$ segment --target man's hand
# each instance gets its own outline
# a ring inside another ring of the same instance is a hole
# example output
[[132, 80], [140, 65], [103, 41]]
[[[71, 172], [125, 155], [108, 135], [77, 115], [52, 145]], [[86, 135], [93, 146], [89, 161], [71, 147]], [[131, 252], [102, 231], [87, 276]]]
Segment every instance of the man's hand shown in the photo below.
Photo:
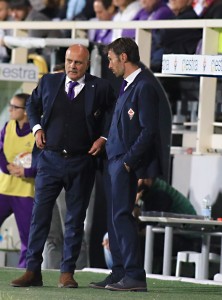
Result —
[[37, 130], [36, 134], [35, 132], [35, 136], [36, 146], [40, 149], [44, 149], [46, 141], [45, 136], [45, 134], [43, 130], [41, 129], [39, 130]]
[[105, 145], [106, 141], [105, 139], [100, 137], [100, 138], [96, 140], [93, 144], [91, 148], [88, 152], [90, 154], [94, 156], [98, 154], [104, 150]]
[[7, 165], [7, 168], [11, 176], [12, 175], [18, 177], [24, 177], [24, 168], [22, 166], [18, 166], [12, 163], [11, 163]]

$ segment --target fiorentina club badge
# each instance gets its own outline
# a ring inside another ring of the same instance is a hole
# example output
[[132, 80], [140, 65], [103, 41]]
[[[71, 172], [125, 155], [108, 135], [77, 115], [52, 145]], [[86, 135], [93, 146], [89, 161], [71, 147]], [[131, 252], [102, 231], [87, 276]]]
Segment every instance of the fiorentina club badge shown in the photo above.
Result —
[[128, 112], [128, 114], [131, 121], [133, 117], [135, 112], [130, 108]]

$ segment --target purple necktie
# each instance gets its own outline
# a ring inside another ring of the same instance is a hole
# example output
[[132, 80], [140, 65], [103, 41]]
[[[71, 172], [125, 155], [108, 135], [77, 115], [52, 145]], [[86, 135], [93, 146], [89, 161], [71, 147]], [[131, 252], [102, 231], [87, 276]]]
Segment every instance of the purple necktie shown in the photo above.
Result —
[[124, 92], [125, 87], [126, 87], [128, 82], [125, 80], [123, 80], [120, 90], [119, 95], [120, 98], [121, 96]]
[[74, 87], [78, 85], [80, 83], [76, 82], [70, 81], [69, 85], [68, 94], [67, 94], [70, 100], [73, 100], [75, 96], [74, 89]]

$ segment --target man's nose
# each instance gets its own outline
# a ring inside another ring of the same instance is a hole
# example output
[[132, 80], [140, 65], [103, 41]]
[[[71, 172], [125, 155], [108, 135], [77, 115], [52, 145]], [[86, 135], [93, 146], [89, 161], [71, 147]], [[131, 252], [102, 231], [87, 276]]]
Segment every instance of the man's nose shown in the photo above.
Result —
[[76, 67], [76, 62], [74, 60], [71, 64], [72, 69], [73, 68]]

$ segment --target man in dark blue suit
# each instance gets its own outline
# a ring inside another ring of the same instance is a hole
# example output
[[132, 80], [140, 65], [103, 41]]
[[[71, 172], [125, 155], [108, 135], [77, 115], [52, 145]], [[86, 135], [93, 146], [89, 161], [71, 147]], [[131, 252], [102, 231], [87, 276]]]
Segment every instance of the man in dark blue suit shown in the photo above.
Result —
[[109, 290], [126, 291], [147, 291], [146, 276], [140, 257], [139, 240], [136, 222], [132, 214], [136, 197], [138, 180], [140, 178], [153, 178], [160, 174], [161, 165], [159, 149], [160, 141], [158, 124], [159, 114], [159, 102], [157, 92], [147, 73], [139, 68], [140, 57], [137, 44], [131, 38], [119, 38], [107, 46], [108, 57], [109, 61], [109, 67], [114, 74], [118, 77], [123, 77], [126, 85], [119, 97], [116, 104], [106, 146], [108, 161], [108, 177], [107, 179], [110, 183], [106, 185], [108, 201], [108, 229], [111, 253], [113, 258], [113, 262], [112, 273], [103, 281], [96, 283], [91, 283], [90, 286], [94, 288], [104, 288]]
[[48, 74], [42, 77], [39, 84], [30, 97], [27, 106], [27, 110], [31, 127], [35, 136], [36, 145], [41, 151], [37, 164], [37, 174], [35, 184], [35, 198], [28, 247], [26, 273], [18, 279], [12, 281], [11, 285], [16, 287], [39, 286], [43, 285], [41, 270], [43, 248], [49, 232], [53, 208], [56, 200], [63, 187], [65, 191], [65, 197], [67, 209], [65, 224], [63, 255], [61, 263], [61, 273], [59, 281], [59, 287], [70, 288], [77, 288], [78, 284], [73, 277], [82, 242], [85, 216], [94, 182], [97, 156], [103, 151], [110, 126], [115, 98], [112, 89], [107, 81], [86, 73], [89, 63], [89, 53], [86, 47], [79, 45], [74, 45], [67, 48], [65, 60], [65, 73]]

